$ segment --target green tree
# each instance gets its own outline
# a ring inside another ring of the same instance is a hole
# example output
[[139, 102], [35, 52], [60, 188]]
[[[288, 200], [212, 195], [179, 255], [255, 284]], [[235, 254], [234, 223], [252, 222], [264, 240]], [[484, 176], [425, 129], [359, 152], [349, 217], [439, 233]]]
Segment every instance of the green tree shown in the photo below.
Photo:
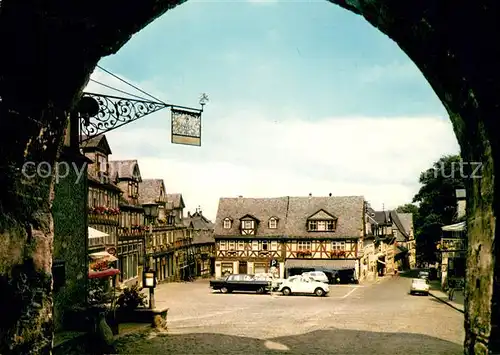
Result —
[[441, 238], [441, 226], [455, 223], [457, 210], [456, 189], [464, 188], [464, 166], [459, 155], [449, 155], [441, 157], [433, 166], [420, 174], [419, 181], [422, 185], [419, 191], [413, 198], [413, 203], [418, 204], [418, 212], [415, 219], [415, 232], [417, 247], [417, 254], [420, 261], [436, 262], [435, 248], [436, 244]]
[[411, 203], [407, 203], [396, 208], [396, 212], [399, 213], [410, 213], [414, 215], [414, 219], [418, 212], [419, 209], [417, 205]]

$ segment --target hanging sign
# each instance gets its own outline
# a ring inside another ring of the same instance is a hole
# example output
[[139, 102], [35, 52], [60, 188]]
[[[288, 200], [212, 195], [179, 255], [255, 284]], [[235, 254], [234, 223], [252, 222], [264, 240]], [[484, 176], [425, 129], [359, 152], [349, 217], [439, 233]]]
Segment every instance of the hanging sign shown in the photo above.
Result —
[[201, 146], [201, 112], [192, 111], [175, 108], [171, 108], [172, 123], [171, 134], [172, 143], [186, 145]]

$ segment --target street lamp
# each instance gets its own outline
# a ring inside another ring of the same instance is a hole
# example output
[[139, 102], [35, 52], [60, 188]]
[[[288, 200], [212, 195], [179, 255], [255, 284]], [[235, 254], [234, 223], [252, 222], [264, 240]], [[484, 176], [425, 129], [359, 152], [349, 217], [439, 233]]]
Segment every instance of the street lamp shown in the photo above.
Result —
[[[151, 240], [152, 234], [152, 226], [154, 222], [154, 220], [158, 215], [158, 211], [159, 209], [157, 204], [153, 203], [146, 203], [148, 204], [143, 204], [144, 211], [144, 215], [149, 225], [149, 240]], [[144, 246], [143, 244], [144, 252], [144, 265], [151, 266], [149, 262], [147, 262], [146, 247], [146, 238], [144, 238]]]
[[149, 294], [150, 298], [149, 307], [150, 309], [154, 309], [155, 305], [154, 293], [154, 289], [156, 286], [156, 273], [154, 270], [150, 269], [149, 270], [143, 273], [143, 286], [149, 289]]

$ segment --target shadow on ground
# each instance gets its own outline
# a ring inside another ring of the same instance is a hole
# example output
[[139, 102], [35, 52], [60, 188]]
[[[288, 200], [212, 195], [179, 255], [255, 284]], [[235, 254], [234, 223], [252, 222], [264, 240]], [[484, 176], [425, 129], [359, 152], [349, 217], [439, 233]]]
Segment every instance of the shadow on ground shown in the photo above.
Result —
[[120, 339], [117, 344], [117, 351], [121, 354], [148, 354], [163, 353], [184, 354], [341, 354], [345, 355], [352, 354], [389, 354], [394, 355], [399, 354], [412, 355], [425, 354], [454, 355], [463, 354], [463, 349], [461, 345], [421, 334], [401, 333], [382, 333], [361, 331], [333, 329], [315, 331], [299, 335], [274, 338], [267, 340], [211, 333], [171, 334], [136, 334]]

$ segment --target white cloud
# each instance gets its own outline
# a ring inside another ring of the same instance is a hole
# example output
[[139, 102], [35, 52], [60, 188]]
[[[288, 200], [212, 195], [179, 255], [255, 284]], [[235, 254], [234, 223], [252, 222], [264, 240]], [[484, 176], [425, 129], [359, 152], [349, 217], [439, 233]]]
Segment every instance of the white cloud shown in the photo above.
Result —
[[[107, 134], [113, 152], [112, 159], [138, 159], [143, 178], [163, 178], [168, 192], [182, 192], [188, 209], [193, 210], [200, 205], [208, 217], [215, 219], [218, 199], [223, 196], [304, 196], [310, 193], [314, 195], [364, 195], [374, 208], [391, 208], [410, 201], [418, 189], [418, 175], [443, 154], [456, 154], [459, 149], [449, 121], [441, 117], [408, 117], [386, 118], [362, 117], [336, 117], [312, 120], [299, 117], [275, 117], [273, 113], [250, 110], [228, 111], [223, 104], [209, 102], [203, 115], [202, 147], [196, 147], [170, 144], [170, 118], [168, 112], [162, 111]], [[144, 84], [138, 86], [150, 92], [155, 90]], [[158, 96], [163, 97], [157, 90]]]

